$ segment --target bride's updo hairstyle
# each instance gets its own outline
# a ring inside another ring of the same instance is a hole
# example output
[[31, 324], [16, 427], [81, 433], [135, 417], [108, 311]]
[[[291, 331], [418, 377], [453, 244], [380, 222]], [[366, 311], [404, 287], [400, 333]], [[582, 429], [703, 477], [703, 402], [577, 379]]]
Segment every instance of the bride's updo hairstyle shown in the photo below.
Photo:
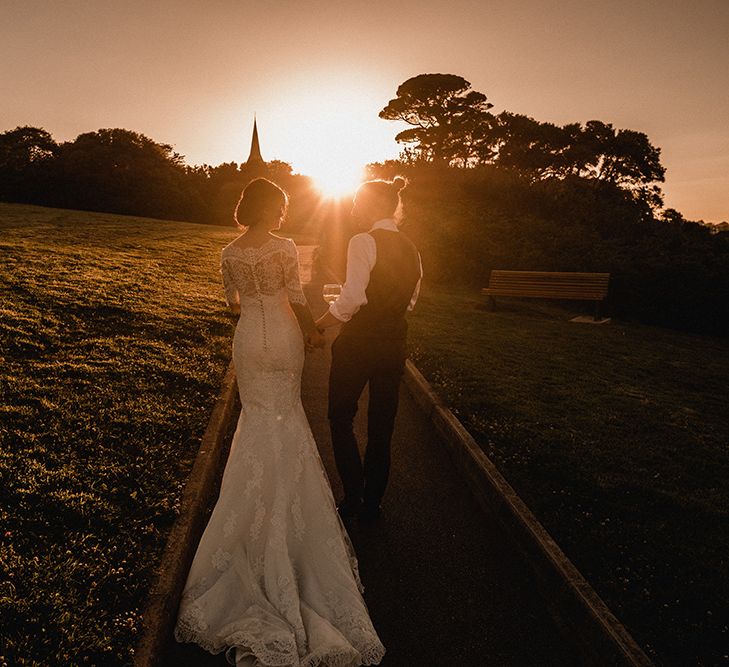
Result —
[[392, 217], [399, 218], [402, 203], [400, 194], [407, 184], [404, 178], [397, 176], [392, 181], [380, 180], [365, 181], [357, 190], [356, 197], [358, 205], [370, 212], [374, 219]]
[[234, 219], [240, 228], [254, 228], [260, 225], [273, 225], [282, 220], [286, 213], [288, 206], [288, 196], [279, 186], [265, 178], [257, 178], [248, 183], [242, 192], [234, 213]]

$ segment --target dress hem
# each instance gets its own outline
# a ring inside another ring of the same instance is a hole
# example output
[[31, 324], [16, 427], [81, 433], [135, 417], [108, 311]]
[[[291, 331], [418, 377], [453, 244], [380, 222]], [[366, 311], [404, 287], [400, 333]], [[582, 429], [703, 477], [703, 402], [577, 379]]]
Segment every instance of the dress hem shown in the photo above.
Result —
[[[179, 643], [193, 643], [214, 656], [225, 652], [226, 661], [233, 666], [237, 663], [235, 656], [232, 661], [230, 654], [235, 655], [239, 649], [243, 652], [243, 657], [254, 658], [254, 667], [353, 667], [379, 665], [386, 652], [383, 646], [379, 642], [366, 646], [362, 651], [352, 647], [350, 651], [338, 649], [331, 650], [319, 649], [299, 658], [294, 641], [277, 655], [273, 655], [257, 641], [245, 636], [231, 637], [236, 643], [217, 645], [209, 641], [201, 634], [190, 629], [181, 629], [178, 624], [174, 631], [174, 638]], [[292, 661], [292, 655], [296, 655], [295, 661]]]

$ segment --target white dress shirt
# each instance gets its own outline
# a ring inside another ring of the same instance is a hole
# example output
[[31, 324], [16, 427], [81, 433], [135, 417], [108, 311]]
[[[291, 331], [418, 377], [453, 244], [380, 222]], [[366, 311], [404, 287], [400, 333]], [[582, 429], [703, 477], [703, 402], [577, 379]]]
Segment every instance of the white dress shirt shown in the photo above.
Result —
[[[346, 279], [339, 297], [329, 306], [329, 311], [335, 317], [343, 322], [349, 321], [352, 317], [363, 305], [367, 303], [366, 290], [368, 286], [371, 272], [376, 262], [376, 242], [369, 232], [379, 229], [400, 232], [393, 218], [386, 218], [375, 222], [368, 233], [360, 233], [352, 237], [348, 245]], [[420, 275], [407, 309], [412, 310], [418, 298], [422, 276], [422, 263], [419, 253]]]

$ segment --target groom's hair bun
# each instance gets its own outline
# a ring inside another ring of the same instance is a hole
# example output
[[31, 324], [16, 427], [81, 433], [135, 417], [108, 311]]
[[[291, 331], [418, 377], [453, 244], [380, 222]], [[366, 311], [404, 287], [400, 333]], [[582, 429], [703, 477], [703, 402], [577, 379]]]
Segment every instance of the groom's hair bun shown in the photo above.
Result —
[[400, 191], [408, 184], [404, 178], [397, 176], [391, 181], [379, 179], [364, 182], [359, 188], [357, 192], [357, 196], [358, 200], [365, 204], [374, 205], [378, 210], [382, 210], [388, 215], [394, 215], [400, 206]]

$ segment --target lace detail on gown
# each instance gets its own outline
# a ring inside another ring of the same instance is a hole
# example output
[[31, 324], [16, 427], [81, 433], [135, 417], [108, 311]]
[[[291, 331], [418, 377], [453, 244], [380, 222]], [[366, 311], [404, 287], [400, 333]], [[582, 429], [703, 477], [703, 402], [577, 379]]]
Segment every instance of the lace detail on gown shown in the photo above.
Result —
[[182, 597], [174, 634], [178, 641], [195, 642], [213, 654], [225, 652], [228, 661], [242, 667], [294, 666], [313, 667], [324, 665], [339, 667], [379, 664], [385, 651], [374, 629], [362, 595], [363, 589], [353, 547], [336, 509], [329, 482], [300, 401], [300, 381], [304, 354], [301, 332], [289, 303], [306, 303], [299, 280], [296, 246], [287, 239], [273, 238], [257, 249], [229, 245], [222, 251], [221, 267], [227, 303], [240, 303], [241, 313], [233, 339], [233, 354], [242, 408], [221, 483], [220, 495], [199, 544]]
[[302, 290], [299, 276], [298, 253], [294, 242], [289, 239], [274, 237], [259, 247], [244, 247], [231, 243], [223, 249], [221, 257], [221, 270], [225, 291], [226, 300], [229, 305], [240, 302], [239, 294], [254, 298], [260, 295], [274, 295], [284, 286], [290, 303], [306, 305], [307, 302]]

